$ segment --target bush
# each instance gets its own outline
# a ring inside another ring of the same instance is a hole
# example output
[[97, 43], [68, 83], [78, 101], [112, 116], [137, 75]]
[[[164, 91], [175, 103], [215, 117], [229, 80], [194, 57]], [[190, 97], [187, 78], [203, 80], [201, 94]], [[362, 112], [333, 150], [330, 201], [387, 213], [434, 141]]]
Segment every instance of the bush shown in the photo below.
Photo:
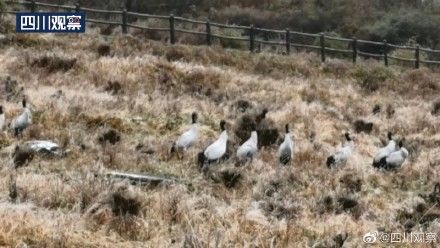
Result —
[[188, 49], [182, 46], [173, 46], [165, 52], [165, 56], [168, 61], [174, 61], [181, 60], [186, 58], [189, 52]]
[[408, 92], [414, 92], [416, 91], [423, 94], [430, 94], [434, 93], [435, 94], [440, 87], [440, 83], [438, 81], [436, 77], [432, 76], [431, 70], [427, 68], [422, 68], [406, 71], [402, 76], [403, 81], [401, 84], [402, 89]]
[[[418, 43], [428, 47], [434, 47], [440, 44], [438, 35], [440, 27], [436, 24], [440, 22], [440, 16], [434, 12], [436, 8], [414, 5], [414, 1], [410, 2], [392, 2], [388, 1], [381, 3], [365, 2], [349, 0], [338, 0], [334, 1], [313, 1], [289, 3], [286, 7], [279, 0], [271, 4], [271, 11], [256, 2], [245, 4], [246, 8], [234, 1], [239, 6], [228, 6], [222, 9], [211, 12], [210, 18], [217, 21], [226, 22], [242, 25], [253, 25], [260, 27], [282, 29], [287, 27], [291, 29], [310, 33], [329, 32], [338, 32], [344, 37], [357, 37], [363, 39], [379, 41], [386, 39], [389, 43], [403, 44], [410, 38], [415, 36]], [[359, 44], [359, 48], [367, 52], [381, 53], [382, 46]], [[358, 13], [355, 17], [349, 13]]]
[[100, 134], [98, 137], [98, 139], [99, 143], [104, 144], [102, 145], [109, 143], [113, 145], [120, 141], [121, 137], [121, 134], [116, 130], [112, 129], [108, 129]]
[[[240, 41], [229, 39], [220, 39], [220, 44], [223, 45], [221, 46], [226, 48], [241, 49], [245, 49], [245, 45], [246, 46], [243, 42], [244, 41]], [[233, 29], [224, 29], [222, 33], [223, 36], [238, 37], [242, 37], [242, 35], [240, 31]]]
[[[344, 50], [348, 50], [352, 49], [351, 42], [341, 41], [329, 39], [325, 38], [325, 47], [330, 48]], [[331, 57], [344, 58], [351, 58], [353, 54], [349, 53], [342, 53], [338, 52], [326, 51], [326, 54], [330, 55]], [[324, 34], [327, 36], [338, 38], [343, 38], [338, 33], [334, 32], [328, 32]], [[314, 41], [313, 45], [318, 46], [320, 46], [320, 37], [316, 37]]]
[[[343, 41], [339, 41], [335, 40], [325, 39], [325, 46], [330, 48], [339, 49], [348, 49], [350, 44], [347, 42]], [[341, 38], [341, 37], [338, 33], [334, 32], [328, 32], [324, 34], [327, 36], [333, 37], [337, 37]], [[317, 37], [314, 42], [314, 45], [319, 46], [320, 44], [320, 37]]]
[[[153, 30], [133, 29], [133, 28], [129, 30], [132, 34], [154, 40], [158, 40], [167, 41], [169, 38], [169, 32], [164, 32]], [[138, 20], [135, 24], [139, 26], [149, 27], [160, 28], [168, 28], [169, 26], [169, 21], [167, 20], [148, 18], [150, 19], [142, 19]]]
[[[0, 0], [0, 12], [2, 11], [4, 11], [6, 7], [4, 1], [2, 0]], [[1, 16], [1, 12], [0, 14], [0, 18]]]
[[42, 68], [46, 68], [49, 73], [55, 72], [58, 71], [63, 71], [65, 72], [69, 70], [76, 64], [77, 60], [76, 58], [64, 58], [53, 55], [49, 56], [45, 55], [36, 59], [32, 62], [32, 66], [36, 66]]
[[232, 24], [249, 26], [252, 25], [259, 26], [264, 25], [266, 26], [268, 22], [270, 22], [273, 16], [269, 11], [264, 12], [253, 8], [243, 8], [236, 6], [232, 6], [212, 12], [210, 18], [213, 20], [220, 22], [226, 22]]
[[348, 62], [343, 60], [337, 59], [329, 59], [323, 66], [323, 72], [332, 74], [337, 78], [344, 78], [350, 70], [351, 64]]
[[435, 116], [440, 115], [440, 100], [436, 101], [433, 105], [432, 109], [431, 114]]
[[114, 25], [104, 25], [100, 27], [99, 26], [100, 34], [103, 35], [109, 35], [113, 34], [114, 29], [118, 26]]
[[[206, 36], [204, 35], [198, 35], [183, 33], [178, 33], [176, 37], [177, 37], [177, 42], [182, 44], [201, 45], [206, 45]], [[176, 29], [177, 28], [185, 30], [189, 30], [199, 32], [205, 32], [205, 25], [197, 25], [185, 23], [179, 23], [179, 21], [176, 25]]]
[[394, 76], [390, 70], [384, 67], [377, 66], [370, 68], [363, 66], [356, 66], [353, 72], [353, 76], [362, 88], [370, 92], [373, 92], [379, 89], [386, 81], [394, 78]]
[[[414, 37], [417, 43], [432, 47], [436, 45], [440, 44], [440, 38], [438, 35], [440, 32], [440, 26], [437, 24], [440, 23], [440, 16], [428, 13], [415, 9], [400, 9], [398, 10], [384, 13], [384, 17], [379, 19], [373, 24], [369, 26], [365, 26], [364, 30], [367, 34], [364, 39], [376, 40], [379, 41], [386, 40], [390, 43], [399, 44], [403, 44]], [[371, 48], [376, 52], [380, 52], [380, 48]]]
[[[406, 59], [415, 59], [415, 50], [398, 49], [394, 49], [390, 54], [390, 55]], [[390, 60], [395, 64], [403, 66], [414, 66], [414, 63], [412, 62], [399, 61], [395, 60]], [[408, 40], [405, 45], [407, 46], [414, 47], [418, 44], [417, 43], [414, 38], [412, 38]], [[426, 54], [422, 53], [420, 53], [420, 60], [427, 60], [427, 58]]]
[[214, 71], [205, 71], [196, 69], [184, 74], [178, 79], [182, 87], [184, 92], [195, 94], [208, 96], [209, 97], [213, 97], [222, 92], [219, 89], [222, 81], [223, 81], [222, 75]]
[[32, 34], [12, 34], [8, 40], [7, 42], [10, 44], [12, 44], [18, 46], [27, 47], [31, 47], [44, 45], [48, 44], [46, 43], [48, 42], [39, 36]]
[[99, 44], [97, 48], [97, 52], [99, 56], [109, 56], [111, 51], [111, 49], [110, 45], [106, 44]]

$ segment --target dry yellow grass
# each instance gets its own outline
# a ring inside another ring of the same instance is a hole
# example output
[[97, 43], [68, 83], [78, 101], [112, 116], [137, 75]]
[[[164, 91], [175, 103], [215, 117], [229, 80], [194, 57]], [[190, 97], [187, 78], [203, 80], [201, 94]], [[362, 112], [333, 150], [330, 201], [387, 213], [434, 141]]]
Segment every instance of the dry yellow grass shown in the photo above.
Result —
[[[367, 232], [382, 229], [403, 233], [404, 227], [399, 218], [402, 211], [413, 211], [417, 204], [426, 202], [419, 194], [428, 194], [439, 180], [440, 152], [440, 118], [430, 113], [439, 96], [440, 76], [426, 69], [414, 70], [398, 68], [386, 69], [371, 61], [358, 66], [332, 59], [322, 65], [314, 55], [304, 53], [283, 56], [178, 45], [174, 47], [132, 36], [100, 36], [98, 29], [90, 29], [86, 35], [8, 35], [12, 41], [0, 48], [0, 78], [4, 80], [8, 74], [21, 85], [34, 113], [34, 126], [24, 134], [23, 140], [34, 138], [55, 140], [70, 151], [67, 157], [60, 159], [35, 158], [27, 167], [11, 170], [10, 150], [20, 141], [5, 133], [2, 137], [0, 184], [0, 246], [15, 247], [114, 247], [337, 247], [334, 238], [339, 234], [349, 234], [344, 247], [363, 247], [362, 236]], [[213, 169], [213, 176], [205, 176], [197, 168], [194, 155], [218, 135], [218, 121], [225, 118], [231, 125], [239, 115], [231, 106], [238, 100], [250, 101], [256, 106], [269, 108], [269, 116], [281, 132], [285, 123], [291, 123], [296, 145], [295, 158], [291, 167], [280, 167], [277, 162], [276, 147], [264, 148], [250, 166], [235, 168], [233, 159]], [[154, 187], [123, 186], [141, 204], [135, 216], [117, 216], [104, 199], [120, 187], [119, 183], [107, 180], [101, 174], [107, 169], [140, 172], [177, 178], [178, 183]], [[373, 155], [382, 144], [388, 129], [405, 138], [411, 154], [403, 169], [395, 173], [377, 172], [371, 165]], [[356, 152], [344, 168], [329, 171], [324, 160], [342, 142], [344, 131], [353, 130], [353, 121], [363, 119], [375, 123], [371, 134], [355, 134]], [[175, 137], [188, 127], [193, 110], [199, 113], [202, 130], [201, 141], [185, 155], [184, 160], [168, 159], [168, 151]], [[110, 127], [121, 133], [121, 142], [104, 147], [98, 143], [98, 135]], [[2, 90], [2, 101], [8, 121], [19, 112], [19, 95], [8, 101]], [[241, 173], [239, 183], [228, 189], [218, 176], [224, 169]], [[353, 199], [359, 204], [348, 212], [327, 203], [342, 197]], [[412, 231], [440, 232], [440, 222], [436, 220], [423, 225], [417, 223]], [[16, 203], [11, 203], [8, 196], [11, 177], [16, 179], [18, 195]], [[153, 148], [156, 152], [150, 156], [135, 150], [138, 144]], [[110, 56], [99, 56], [99, 48], [103, 43], [111, 46]], [[116, 91], [108, 88], [108, 81], [120, 83], [121, 89]], [[381, 112], [375, 116], [371, 113], [376, 104], [381, 106]], [[63, 91], [60, 98], [50, 97], [59, 90]], [[412, 247], [408, 242], [395, 247]], [[440, 212], [438, 205], [428, 211]], [[372, 91], [371, 84], [377, 84], [377, 90]], [[77, 59], [73, 65], [68, 64], [70, 59]], [[99, 210], [89, 212], [93, 206]]]

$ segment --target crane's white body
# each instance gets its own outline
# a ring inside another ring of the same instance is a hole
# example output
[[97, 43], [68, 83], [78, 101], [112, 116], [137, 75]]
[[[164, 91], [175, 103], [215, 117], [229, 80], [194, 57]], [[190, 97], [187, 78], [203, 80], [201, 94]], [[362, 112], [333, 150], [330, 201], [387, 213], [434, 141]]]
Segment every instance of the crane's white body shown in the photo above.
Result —
[[227, 143], [228, 137], [227, 131], [226, 130], [222, 132], [217, 140], [206, 148], [204, 152], [204, 156], [209, 160], [217, 160], [219, 159], [225, 154], [226, 150]]
[[5, 116], [3, 112], [1, 115], [0, 113], [0, 131], [3, 130], [5, 123]]
[[32, 123], [32, 115], [30, 110], [26, 107], [24, 107], [22, 113], [16, 118], [11, 122], [11, 128], [19, 132], [23, 131], [24, 129], [28, 127], [28, 125]]
[[251, 132], [251, 137], [238, 148], [237, 152], [237, 156], [239, 160], [244, 160], [248, 158], [253, 158], [253, 156], [257, 153], [258, 149], [258, 138], [256, 130]]
[[191, 128], [182, 134], [178, 139], [175, 144], [176, 146], [176, 148], [185, 150], [192, 146], [197, 140], [198, 138], [199, 133], [198, 130], [199, 128], [197, 123], [193, 123], [195, 124], [192, 124]]
[[409, 154], [408, 150], [406, 148], [402, 147], [397, 151], [393, 152], [387, 156], [385, 160], [386, 162], [386, 168], [389, 169], [400, 169], [405, 161]]
[[388, 144], [384, 147], [379, 149], [374, 158], [374, 162], [376, 163], [380, 162], [380, 160], [389, 155], [393, 152], [395, 152], [397, 148], [396, 142], [394, 140], [390, 140]]

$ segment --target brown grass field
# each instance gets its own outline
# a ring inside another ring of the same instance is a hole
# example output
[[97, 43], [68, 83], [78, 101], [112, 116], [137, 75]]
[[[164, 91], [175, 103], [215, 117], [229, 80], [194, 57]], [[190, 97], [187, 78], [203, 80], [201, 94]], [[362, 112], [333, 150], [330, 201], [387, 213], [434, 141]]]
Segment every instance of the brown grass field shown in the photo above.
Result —
[[[440, 182], [440, 75], [426, 68], [383, 67], [379, 62], [363, 61], [357, 65], [339, 59], [331, 59], [322, 64], [317, 55], [301, 52], [287, 56], [231, 50], [213, 47], [177, 45], [173, 46], [129, 35], [101, 36], [98, 28], [90, 28], [85, 35], [21, 34], [8, 33], [0, 48], [0, 96], [8, 122], [20, 112], [20, 101], [24, 95], [30, 104], [33, 115], [33, 123], [20, 138], [15, 138], [10, 130], [2, 130], [0, 160], [0, 247], [342, 247], [340, 240], [346, 238], [344, 247], [438, 247], [439, 243], [424, 244], [404, 243], [365, 245], [361, 238], [369, 231], [438, 233], [440, 229], [440, 195], [432, 194], [435, 183]], [[236, 167], [234, 156], [203, 175], [196, 164], [196, 154], [219, 135], [218, 123], [222, 118], [228, 122], [231, 149], [234, 155], [238, 142], [233, 132], [236, 120], [241, 114], [236, 109], [237, 100], [247, 100], [257, 109], [268, 107], [271, 124], [283, 134], [283, 127], [287, 122], [291, 125], [296, 147], [291, 166], [280, 166], [276, 157], [277, 145], [261, 149], [251, 164]], [[388, 130], [394, 132], [399, 139], [404, 137], [410, 156], [402, 169], [396, 172], [377, 171], [371, 165], [374, 154], [384, 144]], [[24, 167], [13, 169], [11, 153], [17, 143], [34, 139], [52, 139], [68, 151], [66, 158], [50, 158], [37, 156]], [[171, 144], [189, 125], [192, 111], [198, 111], [201, 125], [201, 140], [184, 155], [184, 159], [168, 158]], [[134, 186], [125, 181], [110, 180], [103, 176], [106, 170], [136, 172], [174, 178], [174, 183], [144, 186]], [[345, 167], [329, 170], [324, 161], [343, 141], [343, 135], [347, 130], [355, 136], [356, 150]], [[115, 145], [98, 143], [100, 134], [110, 128], [119, 132], [121, 139]], [[355, 132], [353, 124], [357, 119], [374, 123], [370, 134]], [[9, 75], [18, 85], [8, 93], [3, 85]], [[127, 206], [115, 206], [115, 195], [129, 199]], [[9, 196], [14, 180], [18, 195], [14, 203]], [[127, 214], [118, 215], [117, 207], [128, 208]], [[235, 173], [241, 177], [232, 183], [228, 174]], [[381, 112], [373, 114], [372, 109], [379, 106]], [[61, 89], [59, 97], [51, 96]]]

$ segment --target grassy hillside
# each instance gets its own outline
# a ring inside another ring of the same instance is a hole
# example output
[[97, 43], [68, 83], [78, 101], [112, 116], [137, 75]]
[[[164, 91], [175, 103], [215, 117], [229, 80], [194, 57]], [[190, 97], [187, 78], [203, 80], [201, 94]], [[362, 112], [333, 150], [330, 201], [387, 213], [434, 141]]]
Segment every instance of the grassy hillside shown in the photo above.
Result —
[[[0, 246], [22, 247], [26, 244], [32, 247], [336, 247], [346, 234], [345, 248], [363, 246], [362, 236], [370, 231], [402, 232], [406, 229], [436, 233], [440, 231], [438, 198], [426, 197], [440, 180], [440, 129], [439, 104], [440, 76], [427, 69], [385, 68], [373, 61], [364, 61], [358, 66], [339, 60], [330, 60], [323, 65], [315, 55], [303, 53], [284, 56], [224, 50], [214, 47], [171, 46], [132, 36], [99, 36], [99, 29], [89, 29], [86, 35], [24, 35], [8, 34], [0, 49], [0, 79], [4, 82], [8, 76], [17, 81], [16, 87], [9, 92], [1, 85], [1, 97], [8, 121], [20, 112], [20, 100], [26, 95], [33, 112], [33, 124], [19, 140], [6, 130], [1, 134], [0, 213]], [[203, 175], [195, 163], [196, 154], [218, 136], [220, 119], [228, 121], [231, 151], [236, 151], [238, 140], [233, 132], [236, 121], [242, 114], [237, 109], [238, 100], [246, 100], [254, 106], [251, 112], [265, 107], [269, 109], [268, 117], [281, 132], [286, 122], [291, 124], [296, 145], [294, 161], [291, 166], [279, 166], [276, 156], [276, 146], [262, 148], [251, 165], [236, 167], [234, 157]], [[52, 139], [69, 151], [65, 158], [55, 159], [36, 156], [26, 167], [13, 170], [10, 155], [16, 144], [30, 139]], [[397, 172], [380, 172], [373, 169], [371, 162], [376, 150], [385, 143], [387, 131], [393, 131], [399, 139], [404, 137], [410, 156], [403, 169]], [[180, 160], [168, 154], [172, 141], [189, 126], [192, 111], [199, 112], [201, 127], [201, 141]], [[165, 185], [140, 187], [105, 179], [103, 172], [111, 169], [152, 174], [175, 178], [178, 182]], [[329, 170], [325, 165], [326, 157], [340, 145], [347, 130], [355, 136], [356, 152], [344, 168]], [[122, 139], [114, 145], [103, 145], [98, 141], [101, 134], [110, 128], [117, 131]], [[374, 126], [370, 134], [356, 133], [353, 124], [357, 119], [372, 122]], [[9, 195], [15, 180], [18, 196], [15, 203], [11, 202]], [[119, 194], [132, 200], [124, 205], [114, 202]], [[118, 215], [125, 205], [132, 214]], [[396, 247], [413, 247], [407, 243]], [[380, 109], [376, 115], [371, 112]]]

